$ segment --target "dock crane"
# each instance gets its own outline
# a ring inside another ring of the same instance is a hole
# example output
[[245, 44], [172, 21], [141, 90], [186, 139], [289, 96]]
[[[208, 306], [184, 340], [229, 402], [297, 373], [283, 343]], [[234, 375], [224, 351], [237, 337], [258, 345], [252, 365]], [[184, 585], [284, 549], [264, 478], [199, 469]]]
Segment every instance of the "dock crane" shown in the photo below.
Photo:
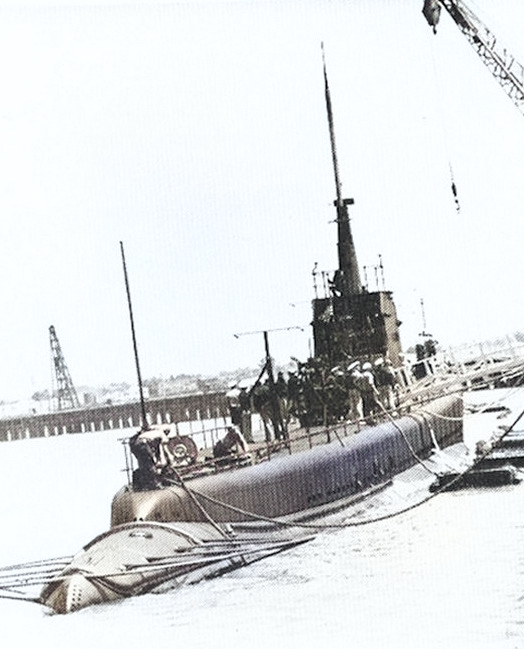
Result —
[[497, 38], [488, 28], [466, 5], [462, 0], [425, 0], [422, 12], [435, 34], [442, 7], [446, 10], [458, 27], [466, 37], [483, 62], [503, 89], [524, 116], [524, 68], [504, 46], [498, 42]]
[[59, 411], [69, 409], [80, 408], [79, 400], [66, 363], [54, 326], [52, 324], [49, 328], [51, 353], [53, 366], [55, 371], [56, 387], [55, 395], [57, 404], [56, 409]]

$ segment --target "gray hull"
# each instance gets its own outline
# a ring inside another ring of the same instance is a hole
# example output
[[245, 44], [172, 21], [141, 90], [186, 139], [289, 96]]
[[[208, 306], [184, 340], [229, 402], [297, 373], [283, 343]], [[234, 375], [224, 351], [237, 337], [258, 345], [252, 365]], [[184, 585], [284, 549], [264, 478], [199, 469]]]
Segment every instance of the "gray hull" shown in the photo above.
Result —
[[305, 542], [311, 538], [303, 533], [298, 534], [278, 532], [259, 534], [255, 525], [239, 529], [229, 526], [218, 528], [206, 523], [191, 523], [167, 524], [138, 522], [116, 527], [94, 539], [77, 555], [63, 572], [47, 584], [42, 591], [40, 599], [41, 603], [56, 613], [65, 614], [96, 604], [108, 603], [125, 598], [152, 592], [161, 592], [216, 576], [249, 564]]
[[[345, 506], [347, 502], [376, 485], [382, 484], [414, 465], [418, 458], [428, 458], [436, 442], [442, 449], [463, 440], [462, 399], [450, 395], [434, 400], [417, 413], [362, 430], [359, 434], [344, 439], [340, 438], [328, 444], [270, 460], [256, 465], [189, 480], [187, 484], [211, 517], [217, 521], [229, 522], [254, 520], [250, 514], [270, 518], [292, 517], [305, 519], [327, 510]], [[206, 521], [204, 514], [187, 491], [178, 486], [149, 491], [133, 491], [132, 487], [126, 485], [115, 495], [112, 505], [111, 522], [113, 526], [138, 520], [165, 521]]]
[[[87, 606], [151, 592], [158, 592], [218, 575], [290, 548], [311, 538], [308, 527], [292, 527], [293, 523], [320, 519], [382, 488], [395, 476], [431, 454], [437, 443], [440, 448], [462, 441], [462, 400], [454, 397], [443, 397], [425, 406], [423, 411], [361, 431], [358, 435], [342, 439], [335, 432], [335, 442], [249, 466], [185, 481], [185, 486], [172, 486], [149, 491], [135, 491], [127, 485], [115, 495], [112, 505], [111, 529], [88, 544], [67, 567], [44, 587], [39, 601], [59, 614], [71, 612]], [[274, 525], [275, 519], [288, 525]]]

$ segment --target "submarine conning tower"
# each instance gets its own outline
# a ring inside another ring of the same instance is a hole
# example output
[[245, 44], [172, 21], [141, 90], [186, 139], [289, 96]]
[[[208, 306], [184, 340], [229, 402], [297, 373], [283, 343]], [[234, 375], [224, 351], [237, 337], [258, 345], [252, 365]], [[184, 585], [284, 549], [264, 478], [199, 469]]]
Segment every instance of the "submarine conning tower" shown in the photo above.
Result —
[[[335, 139], [333, 114], [325, 61], [323, 61], [326, 106], [336, 190], [335, 202], [338, 244], [338, 269], [330, 276], [326, 273], [322, 273], [323, 280], [319, 288], [314, 272], [315, 298], [313, 302], [313, 316], [314, 356], [324, 358], [333, 366], [356, 360], [373, 360], [380, 357], [389, 359], [395, 368], [402, 364], [399, 323], [391, 291], [383, 290], [370, 292], [361, 282], [355, 247], [351, 230], [348, 207], [354, 203], [353, 199], [342, 199]], [[319, 298], [319, 289], [324, 292]]]

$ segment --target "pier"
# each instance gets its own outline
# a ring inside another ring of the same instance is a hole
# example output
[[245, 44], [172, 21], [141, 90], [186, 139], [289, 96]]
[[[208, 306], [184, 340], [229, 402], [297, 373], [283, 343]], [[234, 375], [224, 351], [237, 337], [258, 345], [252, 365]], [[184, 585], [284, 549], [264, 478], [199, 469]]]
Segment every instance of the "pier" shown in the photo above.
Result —
[[[114, 404], [110, 403], [83, 408], [32, 415], [26, 415], [0, 420], [0, 442], [68, 434], [83, 433], [117, 429], [137, 428], [142, 425], [141, 407], [139, 402]], [[148, 399], [145, 404], [147, 424], [168, 424], [209, 420], [223, 420], [230, 415], [224, 392], [166, 397]]]

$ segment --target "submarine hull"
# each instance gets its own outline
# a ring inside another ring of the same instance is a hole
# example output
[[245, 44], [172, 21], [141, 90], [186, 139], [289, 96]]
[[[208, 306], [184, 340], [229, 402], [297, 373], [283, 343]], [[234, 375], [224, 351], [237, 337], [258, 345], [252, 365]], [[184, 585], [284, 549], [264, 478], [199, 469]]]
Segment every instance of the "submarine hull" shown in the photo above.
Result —
[[116, 527], [94, 539], [78, 554], [64, 571], [49, 582], [42, 591], [39, 602], [57, 614], [71, 613], [91, 605], [110, 603], [125, 598], [152, 592], [158, 593], [220, 575], [293, 547], [310, 539], [310, 535], [278, 532], [259, 534], [254, 526], [236, 530], [232, 526], [216, 527], [208, 523], [192, 524], [161, 524], [153, 522], [139, 522]]
[[139, 520], [163, 521], [207, 521], [202, 506], [214, 521], [231, 522], [253, 520], [252, 514], [270, 519], [291, 516], [297, 519], [310, 517], [318, 511], [340, 507], [374, 486], [382, 484], [414, 465], [418, 458], [427, 458], [437, 444], [442, 448], [463, 440], [462, 417], [463, 413], [462, 400], [454, 396], [445, 396], [428, 403], [419, 412], [363, 430], [357, 435], [282, 457], [274, 457], [269, 461], [235, 470], [186, 480], [197, 500], [179, 485], [150, 491], [134, 491], [131, 486], [123, 487], [115, 496], [112, 503], [111, 525], [115, 526]]
[[40, 602], [57, 613], [69, 613], [91, 605], [105, 603], [150, 592], [161, 592], [222, 574], [310, 540], [310, 529], [292, 524], [319, 519], [362, 499], [389, 484], [392, 478], [430, 455], [437, 445], [442, 448], [462, 441], [462, 399], [447, 396], [427, 404], [417, 413], [363, 430], [357, 435], [283, 457], [276, 457], [256, 465], [185, 480], [183, 486], [172, 486], [149, 491], [135, 491], [129, 486], [122, 488], [113, 498], [111, 528], [84, 547], [66, 568], [49, 581], [41, 592]]

